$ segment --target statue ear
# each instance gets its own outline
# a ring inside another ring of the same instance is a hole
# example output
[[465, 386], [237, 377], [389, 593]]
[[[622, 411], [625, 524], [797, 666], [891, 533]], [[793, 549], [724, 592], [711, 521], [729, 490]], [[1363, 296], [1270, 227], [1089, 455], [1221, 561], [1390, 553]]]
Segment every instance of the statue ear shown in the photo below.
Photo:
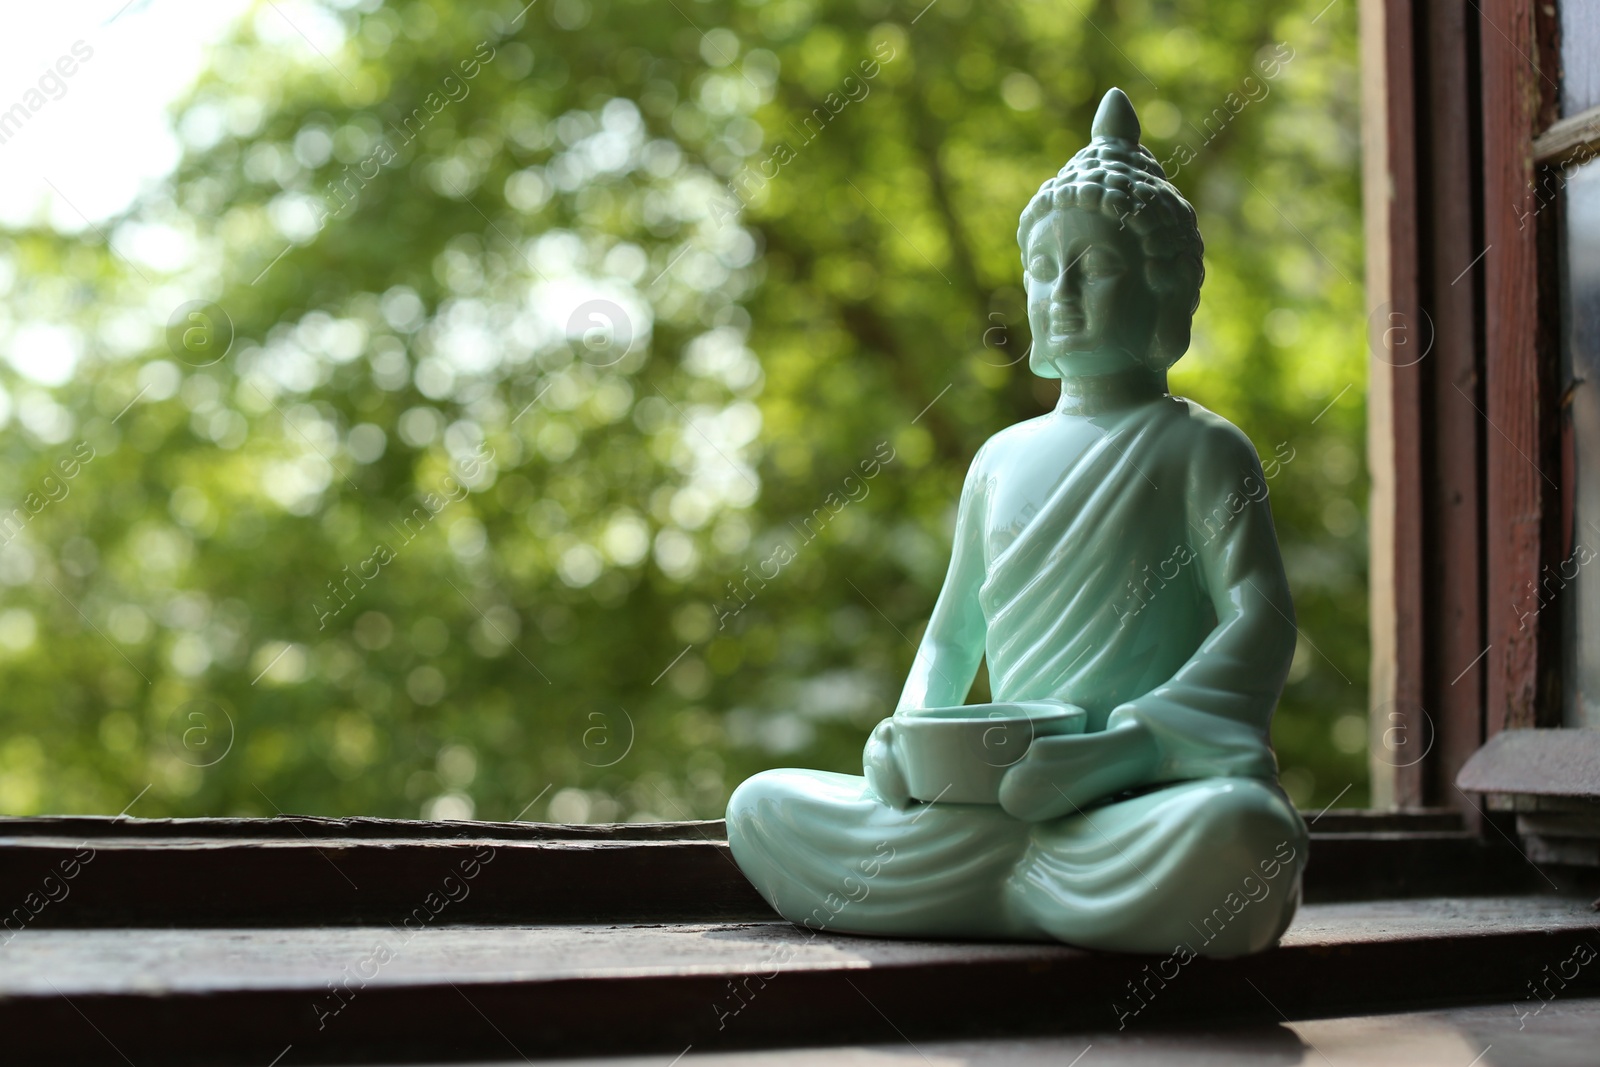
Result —
[[1164, 371], [1177, 361], [1187, 350], [1191, 342], [1192, 314], [1175, 301], [1170, 298], [1164, 300], [1156, 321], [1152, 349], [1154, 370]]
[[1199, 290], [1203, 277], [1198, 262], [1192, 265], [1182, 260], [1166, 259], [1149, 262], [1146, 276], [1159, 301], [1151, 349], [1153, 369], [1164, 372], [1186, 352], [1191, 343], [1193, 315], [1199, 304]]

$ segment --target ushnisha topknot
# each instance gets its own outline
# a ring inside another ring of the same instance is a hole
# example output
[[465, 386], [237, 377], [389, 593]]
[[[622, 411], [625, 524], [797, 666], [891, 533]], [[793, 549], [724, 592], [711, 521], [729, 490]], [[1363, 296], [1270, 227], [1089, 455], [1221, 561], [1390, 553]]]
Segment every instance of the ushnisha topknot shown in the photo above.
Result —
[[1105, 92], [1092, 124], [1090, 143], [1074, 155], [1055, 177], [1046, 180], [1021, 214], [1017, 239], [1026, 268], [1028, 235], [1040, 220], [1054, 211], [1071, 208], [1101, 212], [1137, 235], [1144, 255], [1147, 281], [1169, 307], [1182, 313], [1184, 329], [1158, 330], [1153, 361], [1163, 368], [1176, 361], [1188, 347], [1187, 321], [1197, 306], [1203, 276], [1203, 244], [1193, 208], [1169, 181], [1157, 159], [1139, 143], [1141, 127], [1133, 106], [1122, 90], [1114, 87]]

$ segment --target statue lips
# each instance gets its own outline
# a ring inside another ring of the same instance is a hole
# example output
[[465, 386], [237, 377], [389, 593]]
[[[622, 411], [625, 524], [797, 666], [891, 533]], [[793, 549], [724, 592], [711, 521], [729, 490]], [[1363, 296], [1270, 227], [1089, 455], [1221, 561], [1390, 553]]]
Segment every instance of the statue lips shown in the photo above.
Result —
[[1052, 308], [1049, 319], [1050, 331], [1050, 341], [1057, 345], [1067, 343], [1087, 332], [1087, 318], [1082, 308], [1057, 306]]

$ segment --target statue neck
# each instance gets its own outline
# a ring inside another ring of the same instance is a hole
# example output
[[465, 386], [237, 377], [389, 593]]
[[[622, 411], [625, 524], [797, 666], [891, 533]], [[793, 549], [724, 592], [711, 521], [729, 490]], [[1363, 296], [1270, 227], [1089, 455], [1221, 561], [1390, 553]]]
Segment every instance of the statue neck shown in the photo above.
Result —
[[1061, 379], [1061, 395], [1055, 410], [1057, 414], [1092, 415], [1134, 408], [1168, 393], [1165, 372], [1136, 367], [1125, 371], [1103, 375], [1065, 377]]

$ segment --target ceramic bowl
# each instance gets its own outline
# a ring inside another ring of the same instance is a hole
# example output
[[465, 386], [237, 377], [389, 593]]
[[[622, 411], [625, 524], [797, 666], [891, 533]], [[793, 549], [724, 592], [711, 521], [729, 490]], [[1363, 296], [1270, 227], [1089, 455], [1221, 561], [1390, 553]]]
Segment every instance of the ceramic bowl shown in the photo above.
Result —
[[1088, 715], [1081, 707], [1054, 700], [1035, 701], [995, 703], [903, 711], [895, 713], [895, 748], [913, 798], [928, 802], [997, 804], [1000, 782], [1007, 770], [1022, 758], [1035, 737], [1082, 733]]

